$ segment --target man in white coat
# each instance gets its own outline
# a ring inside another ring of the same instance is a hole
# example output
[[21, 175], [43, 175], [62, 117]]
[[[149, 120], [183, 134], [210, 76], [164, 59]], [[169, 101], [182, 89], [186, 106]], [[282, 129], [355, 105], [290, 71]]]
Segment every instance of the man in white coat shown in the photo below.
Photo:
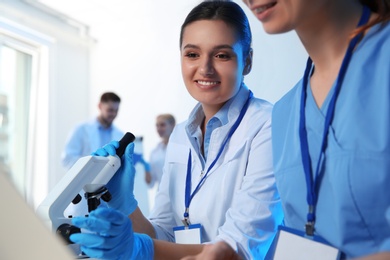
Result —
[[[95, 118], [77, 125], [69, 135], [65, 148], [62, 154], [62, 164], [66, 170], [70, 169], [79, 158], [89, 155], [99, 148], [113, 140], [120, 140], [123, 136], [124, 133], [113, 124], [113, 122], [118, 113], [120, 102], [121, 101], [119, 96], [112, 92], [107, 92], [102, 94], [98, 105], [99, 111], [99, 115]], [[88, 208], [82, 192], [80, 193], [82, 201], [75, 205], [71, 204], [64, 213], [67, 215], [77, 216], [81, 215], [82, 216], [88, 213]]]

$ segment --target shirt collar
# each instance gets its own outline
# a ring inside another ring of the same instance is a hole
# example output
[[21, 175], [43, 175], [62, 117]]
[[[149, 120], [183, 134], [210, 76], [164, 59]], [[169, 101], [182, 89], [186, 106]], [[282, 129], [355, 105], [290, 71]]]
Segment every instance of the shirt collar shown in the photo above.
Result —
[[[234, 123], [241, 110], [244, 105], [249, 94], [249, 90], [247, 86], [243, 82], [240, 89], [235, 96], [230, 99], [210, 120], [214, 118], [218, 119], [222, 126], [228, 124], [229, 122], [232, 124]], [[194, 108], [190, 114], [186, 126], [186, 130], [189, 136], [192, 136], [196, 134], [197, 130], [200, 126], [205, 116], [202, 107], [199, 102]]]
[[107, 128], [102, 125], [99, 121], [98, 118], [96, 118], [95, 123], [95, 124], [99, 130], [112, 130], [112, 124], [108, 127]]

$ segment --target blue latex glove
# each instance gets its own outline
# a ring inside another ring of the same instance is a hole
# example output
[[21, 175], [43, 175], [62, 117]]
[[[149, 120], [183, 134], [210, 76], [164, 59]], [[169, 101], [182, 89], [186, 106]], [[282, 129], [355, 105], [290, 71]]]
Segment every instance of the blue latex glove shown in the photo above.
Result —
[[90, 213], [89, 217], [76, 217], [72, 219], [72, 224], [82, 229], [88, 230], [94, 233], [78, 233], [70, 235], [70, 240], [75, 243], [80, 245], [81, 250], [87, 255], [92, 258], [113, 259], [119, 260], [142, 259], [153, 259], [154, 251], [153, 240], [148, 236], [144, 234], [133, 233], [131, 220], [125, 215], [115, 209], [105, 208], [98, 208]]
[[142, 154], [134, 153], [133, 156], [133, 161], [135, 166], [137, 163], [143, 163], [144, 159], [143, 160], [143, 156]]
[[145, 161], [144, 162], [144, 167], [145, 171], [150, 172], [150, 164]]
[[135, 166], [137, 163], [141, 163], [144, 167], [145, 171], [150, 171], [150, 164], [145, 161], [142, 154], [140, 154], [134, 153], [133, 156], [133, 161]]
[[[113, 198], [106, 204], [110, 207], [118, 210], [127, 215], [131, 214], [138, 207], [138, 203], [134, 196], [134, 187], [135, 169], [133, 163], [133, 159], [134, 143], [130, 143], [126, 148], [125, 152], [121, 159], [121, 166], [111, 179], [106, 186]], [[110, 143], [99, 149], [91, 154], [94, 156], [110, 156], [108, 155], [116, 156], [116, 150], [119, 146], [119, 141], [111, 141]]]

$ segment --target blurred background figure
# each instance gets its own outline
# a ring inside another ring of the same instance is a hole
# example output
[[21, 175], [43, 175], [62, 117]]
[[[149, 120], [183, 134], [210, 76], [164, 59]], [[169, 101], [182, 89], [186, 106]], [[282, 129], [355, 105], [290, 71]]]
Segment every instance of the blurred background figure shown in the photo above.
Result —
[[164, 161], [165, 161], [166, 149], [170, 136], [175, 126], [176, 122], [174, 116], [170, 114], [161, 114], [156, 117], [156, 128], [157, 132], [161, 139], [161, 141], [157, 145], [152, 151], [150, 157], [150, 171], [145, 171], [145, 180], [149, 187], [151, 188], [156, 185], [158, 187], [160, 182], [163, 171]]
[[156, 117], [156, 128], [157, 132], [161, 139], [161, 140], [151, 152], [149, 162], [145, 161], [142, 154], [134, 153], [134, 163], [140, 163], [144, 166], [145, 174], [145, 181], [149, 189], [149, 195], [150, 207], [153, 207], [154, 197], [157, 190], [163, 173], [163, 169], [165, 158], [167, 145], [171, 134], [176, 124], [175, 117], [171, 114], [165, 113], [167, 114], [161, 114]]
[[[70, 169], [79, 158], [89, 155], [99, 148], [113, 140], [119, 140], [123, 137], [124, 133], [112, 123], [117, 116], [119, 109], [121, 99], [118, 95], [112, 92], [106, 92], [101, 95], [100, 102], [98, 103], [99, 115], [95, 118], [77, 125], [68, 137], [66, 145], [62, 155], [62, 165], [66, 170]], [[88, 207], [83, 195], [80, 193], [82, 200], [80, 203], [73, 205], [71, 203], [65, 212], [65, 215], [84, 215], [88, 213]]]

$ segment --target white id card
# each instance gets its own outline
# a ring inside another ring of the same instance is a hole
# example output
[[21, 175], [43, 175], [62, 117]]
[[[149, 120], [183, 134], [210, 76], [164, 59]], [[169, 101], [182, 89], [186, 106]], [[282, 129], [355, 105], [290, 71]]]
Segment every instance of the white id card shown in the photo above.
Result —
[[269, 250], [275, 250], [268, 253], [266, 259], [283, 260], [293, 260], [297, 259], [302, 260], [310, 260], [314, 259], [319, 260], [335, 260], [340, 259], [340, 251], [336, 248], [330, 245], [323, 239], [319, 237], [307, 237], [304, 232], [285, 227], [280, 226], [277, 236], [275, 237], [274, 246]]
[[173, 230], [174, 230], [175, 242], [179, 244], [201, 244], [201, 225], [199, 224], [194, 224], [192, 225], [186, 226], [182, 226], [174, 227]]

